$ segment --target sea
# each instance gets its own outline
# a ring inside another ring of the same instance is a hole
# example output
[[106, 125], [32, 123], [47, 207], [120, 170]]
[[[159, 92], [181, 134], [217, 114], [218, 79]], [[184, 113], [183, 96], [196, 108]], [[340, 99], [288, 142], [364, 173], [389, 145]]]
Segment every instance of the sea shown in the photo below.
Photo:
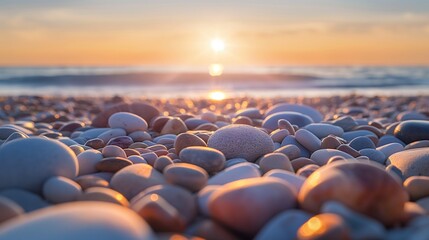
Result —
[[354, 94], [371, 96], [380, 95], [429, 95], [429, 67], [421, 66], [288, 66], [256, 66], [234, 67], [222, 66], [222, 72], [215, 76], [210, 76], [208, 67], [164, 66], [113, 66], [70, 67], [56, 66], [54, 67], [0, 67], [0, 96], [33, 95], [68, 96], [91, 96], [95, 97], [104, 96], [157, 97], [161, 98], [178, 97], [201, 98], [207, 97], [211, 92], [222, 92], [225, 97], [264, 97], [325, 96]]

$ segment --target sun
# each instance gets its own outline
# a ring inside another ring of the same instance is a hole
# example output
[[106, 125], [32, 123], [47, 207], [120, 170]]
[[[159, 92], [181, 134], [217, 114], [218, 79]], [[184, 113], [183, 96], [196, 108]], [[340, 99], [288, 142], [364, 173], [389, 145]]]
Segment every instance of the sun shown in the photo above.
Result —
[[219, 101], [224, 100], [226, 98], [226, 94], [224, 92], [217, 90], [215, 91], [211, 91], [209, 94], [209, 99]]
[[211, 46], [213, 51], [217, 53], [223, 51], [225, 49], [225, 45], [223, 40], [218, 38], [211, 40]]

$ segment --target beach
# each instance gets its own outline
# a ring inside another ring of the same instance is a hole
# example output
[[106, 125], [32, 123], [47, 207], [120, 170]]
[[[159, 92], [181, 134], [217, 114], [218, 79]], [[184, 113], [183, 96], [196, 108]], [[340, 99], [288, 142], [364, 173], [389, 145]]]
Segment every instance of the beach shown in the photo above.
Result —
[[213, 98], [203, 97], [174, 97], [166, 98], [123, 96], [76, 96], [20, 95], [0, 97], [0, 206], [0, 239], [28, 239], [35, 235], [44, 239], [90, 239], [93, 233], [102, 239], [375, 239], [424, 239], [427, 234], [429, 190], [429, 170], [427, 163], [429, 144], [429, 95], [415, 95], [409, 96], [340, 94], [314, 97], [294, 96], [262, 97], [253, 96]]

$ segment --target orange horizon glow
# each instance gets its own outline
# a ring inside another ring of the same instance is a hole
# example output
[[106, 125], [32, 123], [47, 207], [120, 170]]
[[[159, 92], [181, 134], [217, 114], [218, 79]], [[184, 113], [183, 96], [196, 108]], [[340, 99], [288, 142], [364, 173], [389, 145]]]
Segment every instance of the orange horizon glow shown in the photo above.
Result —
[[[353, 6], [343, 1], [329, 0], [338, 3], [339, 9], [324, 8], [315, 1], [308, 3], [280, 4], [276, 1], [269, 0], [270, 4], [261, 4], [253, 2], [221, 3], [215, 5], [190, 1], [194, 4], [169, 4], [138, 2], [126, 0], [122, 3], [110, 1], [101, 8], [95, 0], [82, 3], [64, 4], [51, 1], [45, 6], [27, 6], [19, 0], [15, 5], [0, 2], [0, 66], [83, 66], [162, 65], [209, 65], [218, 62], [226, 66], [259, 65], [429, 65], [429, 17], [416, 2], [412, 0], [406, 5], [411, 9], [397, 10], [403, 8], [401, 0], [392, 0], [399, 7], [390, 13], [384, 6], [367, 0]], [[146, 15], [140, 12], [147, 9]]]

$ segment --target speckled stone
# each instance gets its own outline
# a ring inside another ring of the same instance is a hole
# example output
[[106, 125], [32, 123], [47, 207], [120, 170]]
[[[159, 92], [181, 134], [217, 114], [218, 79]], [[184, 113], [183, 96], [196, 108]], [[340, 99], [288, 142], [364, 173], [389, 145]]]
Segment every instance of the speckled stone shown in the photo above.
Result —
[[244, 158], [249, 161], [253, 162], [259, 157], [270, 152], [274, 151], [274, 145], [272, 140], [269, 135], [258, 129], [247, 125], [241, 125], [237, 124], [224, 127], [215, 132], [208, 140], [208, 146], [216, 149], [220, 151], [225, 155], [226, 159], [237, 158]]

